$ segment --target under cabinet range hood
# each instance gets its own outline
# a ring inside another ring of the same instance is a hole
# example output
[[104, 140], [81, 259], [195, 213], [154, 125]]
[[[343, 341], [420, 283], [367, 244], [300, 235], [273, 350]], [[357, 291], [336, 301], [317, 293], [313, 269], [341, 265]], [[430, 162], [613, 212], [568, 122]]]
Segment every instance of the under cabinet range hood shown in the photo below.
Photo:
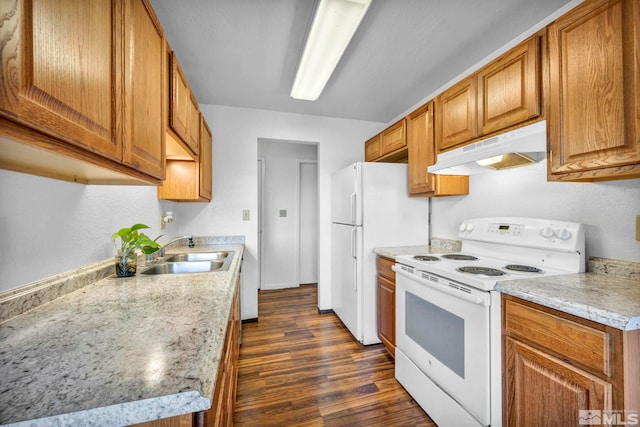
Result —
[[436, 164], [428, 167], [428, 173], [448, 175], [473, 175], [508, 168], [536, 163], [546, 158], [547, 147], [546, 126], [545, 120], [455, 149], [438, 154]]

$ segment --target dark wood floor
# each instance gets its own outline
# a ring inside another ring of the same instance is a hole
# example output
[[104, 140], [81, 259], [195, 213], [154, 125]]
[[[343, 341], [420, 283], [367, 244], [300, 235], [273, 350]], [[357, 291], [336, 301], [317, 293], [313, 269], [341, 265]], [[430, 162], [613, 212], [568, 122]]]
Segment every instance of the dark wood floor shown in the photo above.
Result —
[[393, 361], [382, 345], [363, 346], [355, 341], [334, 314], [320, 315], [317, 310], [317, 289], [315, 285], [304, 285], [299, 288], [281, 290], [259, 291], [259, 322], [243, 324], [243, 339], [240, 356], [237, 398], [234, 425], [243, 426], [436, 426], [411, 398], [395, 379]]

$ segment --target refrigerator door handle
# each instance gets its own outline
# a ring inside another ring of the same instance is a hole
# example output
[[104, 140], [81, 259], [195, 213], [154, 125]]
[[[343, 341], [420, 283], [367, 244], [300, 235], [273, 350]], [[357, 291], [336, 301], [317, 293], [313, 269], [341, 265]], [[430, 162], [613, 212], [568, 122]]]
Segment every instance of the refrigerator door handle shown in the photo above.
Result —
[[357, 259], [357, 243], [356, 238], [357, 228], [353, 227], [351, 231], [351, 255], [353, 259]]
[[350, 213], [351, 223], [355, 225], [356, 217], [356, 207], [357, 195], [355, 192], [351, 194], [350, 199]]
[[354, 270], [354, 275], [353, 279], [354, 289], [357, 293], [357, 236], [357, 232], [358, 228], [357, 227], [353, 227], [351, 231], [351, 255], [353, 259], [354, 259], [356, 263], [356, 267]]

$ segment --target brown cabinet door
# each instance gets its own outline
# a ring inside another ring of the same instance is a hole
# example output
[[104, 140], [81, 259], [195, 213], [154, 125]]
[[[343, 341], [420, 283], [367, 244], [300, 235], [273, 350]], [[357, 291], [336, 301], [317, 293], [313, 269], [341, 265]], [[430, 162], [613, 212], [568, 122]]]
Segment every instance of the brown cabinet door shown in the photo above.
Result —
[[511, 338], [505, 339], [506, 377], [506, 396], [507, 410], [504, 424], [508, 426], [532, 426], [555, 425], [559, 426], [580, 425], [581, 411], [591, 410], [608, 411], [612, 410], [612, 384], [554, 357]]
[[406, 129], [405, 120], [403, 119], [386, 129], [381, 134], [381, 150], [383, 156], [406, 147]]
[[536, 117], [540, 114], [540, 36], [536, 35], [526, 42], [519, 45], [478, 73], [478, 122], [480, 135], [498, 131]]
[[475, 75], [458, 83], [445, 91], [437, 97], [436, 103], [437, 109], [436, 118], [436, 149], [438, 153], [451, 149], [472, 139], [478, 136], [477, 127], [477, 107], [476, 103], [477, 81]]
[[393, 357], [395, 355], [395, 283], [381, 276], [378, 276], [378, 336]]
[[407, 124], [406, 135], [407, 133], [409, 194], [414, 195], [431, 193], [435, 192], [432, 175], [427, 172], [427, 167], [435, 163], [434, 129], [433, 124], [433, 103], [428, 103], [408, 116], [406, 120]]
[[199, 165], [199, 173], [200, 179], [199, 183], [200, 189], [199, 194], [200, 198], [210, 201], [212, 197], [212, 134], [202, 114], [200, 114], [200, 142]]
[[584, 3], [549, 25], [549, 60], [550, 94], [548, 130], [551, 146], [549, 160], [549, 180], [588, 180], [611, 179], [640, 176], [640, 65], [640, 3], [636, 0], [593, 0]]
[[150, 5], [146, 0], [130, 0], [124, 2], [124, 32], [123, 36], [125, 49], [124, 62], [124, 142], [123, 163], [157, 178], [165, 178], [165, 140], [164, 99], [165, 95], [164, 80], [166, 43], [163, 30]]
[[[171, 70], [172, 74], [171, 79], [172, 84], [170, 101], [170, 125], [174, 132], [183, 140], [195, 156], [198, 152], [198, 142], [193, 133], [192, 128], [195, 123], [194, 119], [194, 107], [195, 99], [192, 94], [186, 79], [175, 54], [171, 55]], [[195, 110], [197, 112], [197, 104]]]
[[413, 196], [436, 196], [468, 194], [468, 176], [433, 175], [427, 172], [427, 167], [434, 164], [436, 159], [435, 154], [434, 131], [434, 102], [429, 102], [406, 117], [407, 129], [408, 167], [409, 194]]
[[200, 140], [200, 113], [198, 103], [195, 97], [191, 91], [189, 91], [190, 95], [189, 100], [189, 138], [190, 142], [189, 145], [193, 145], [197, 148], [195, 154], [199, 154]]
[[122, 148], [116, 127], [116, 116], [120, 108], [116, 80], [119, 76], [118, 59], [121, 53], [113, 36], [113, 29], [118, 25], [120, 18], [110, 0], [71, 0], [63, 2], [50, 0], [0, 1], [0, 16], [4, 17], [0, 29], [2, 40], [0, 84], [0, 115], [74, 145], [114, 160], [120, 161]]
[[365, 161], [370, 162], [374, 161], [379, 158], [382, 154], [381, 145], [381, 135], [379, 134], [365, 142]]

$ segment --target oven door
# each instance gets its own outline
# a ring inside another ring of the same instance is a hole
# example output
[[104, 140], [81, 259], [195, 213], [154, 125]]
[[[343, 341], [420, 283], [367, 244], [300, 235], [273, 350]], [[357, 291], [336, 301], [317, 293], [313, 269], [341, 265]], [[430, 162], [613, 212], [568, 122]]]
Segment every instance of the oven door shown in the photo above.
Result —
[[[483, 425], [490, 425], [490, 294], [431, 274], [395, 264], [396, 277], [396, 347], [434, 383]], [[412, 378], [408, 381], [420, 381]], [[421, 385], [413, 384], [414, 388]]]

